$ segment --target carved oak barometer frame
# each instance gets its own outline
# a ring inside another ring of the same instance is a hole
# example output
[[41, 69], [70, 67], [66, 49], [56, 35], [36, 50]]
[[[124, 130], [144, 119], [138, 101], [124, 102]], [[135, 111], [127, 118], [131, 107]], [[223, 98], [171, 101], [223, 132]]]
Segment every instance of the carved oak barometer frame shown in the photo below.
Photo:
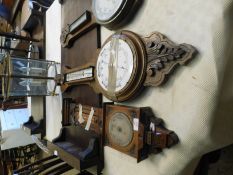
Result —
[[[70, 86], [81, 84], [89, 84], [96, 92], [101, 93], [109, 99], [113, 101], [119, 101], [117, 102], [125, 101], [134, 97], [144, 86], [158, 86], [165, 82], [166, 79], [177, 65], [183, 65], [193, 58], [195, 51], [194, 47], [188, 44], [183, 44], [177, 45], [160, 33], [156, 32], [151, 33], [149, 36], [141, 37], [130, 31], [124, 31], [118, 32], [110, 36], [103, 45], [101, 50], [97, 50], [97, 61], [95, 65], [85, 65], [81, 67], [73, 69], [66, 69], [61, 82], [62, 91], [66, 91]], [[105, 69], [101, 73], [100, 69]], [[123, 82], [123, 85], [119, 84]]]

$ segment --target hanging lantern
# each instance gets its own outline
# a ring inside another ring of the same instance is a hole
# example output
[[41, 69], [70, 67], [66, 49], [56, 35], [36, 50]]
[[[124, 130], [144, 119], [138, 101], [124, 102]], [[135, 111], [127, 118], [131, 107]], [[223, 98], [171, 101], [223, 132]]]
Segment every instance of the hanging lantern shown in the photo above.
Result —
[[11, 97], [35, 96], [44, 96], [55, 95], [56, 85], [55, 78], [57, 75], [57, 62], [52, 61], [33, 59], [15, 57], [11, 57], [8, 53], [0, 61], [0, 68], [1, 74], [0, 74], [2, 82], [2, 95], [5, 100]]

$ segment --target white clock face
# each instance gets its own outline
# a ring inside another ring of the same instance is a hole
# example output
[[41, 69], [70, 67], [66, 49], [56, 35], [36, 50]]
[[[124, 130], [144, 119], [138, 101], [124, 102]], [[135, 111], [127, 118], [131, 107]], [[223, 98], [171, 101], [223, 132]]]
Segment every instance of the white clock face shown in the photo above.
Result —
[[109, 81], [111, 77], [109, 77], [109, 69], [111, 62], [111, 52], [113, 52], [117, 58], [116, 57], [117, 62], [115, 66], [116, 68], [116, 77], [116, 81], [114, 91], [117, 92], [121, 90], [126, 86], [130, 79], [132, 75], [134, 66], [134, 56], [132, 51], [128, 43], [121, 39], [118, 40], [118, 45], [117, 50], [112, 51], [111, 46], [111, 41], [105, 44], [100, 53], [97, 62], [97, 79], [101, 87], [106, 91], [109, 89]]
[[121, 6], [121, 4], [122, 4], [124, 0], [94, 0], [93, 10], [95, 13], [97, 19], [101, 21], [106, 21], [111, 19]]

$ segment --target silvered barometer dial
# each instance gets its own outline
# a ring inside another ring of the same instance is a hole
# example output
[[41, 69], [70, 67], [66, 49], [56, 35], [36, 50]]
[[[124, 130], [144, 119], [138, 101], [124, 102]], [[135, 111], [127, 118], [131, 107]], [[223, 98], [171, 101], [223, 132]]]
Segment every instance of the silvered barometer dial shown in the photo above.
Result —
[[109, 134], [111, 141], [115, 144], [119, 146], [124, 147], [130, 144], [132, 140], [133, 136], [133, 128], [132, 123], [128, 117], [123, 113], [119, 113], [121, 112], [114, 114], [109, 121], [109, 126], [108, 131], [109, 129]]
[[[110, 41], [104, 46], [99, 55], [99, 57], [97, 63], [97, 77], [100, 84], [103, 89], [107, 91], [109, 88], [111, 82], [110, 82], [112, 78], [116, 79], [114, 90], [114, 92], [117, 92], [121, 90], [126, 86], [130, 79], [132, 75], [134, 66], [134, 57], [133, 52], [130, 47], [124, 40], [120, 39], [119, 40], [116, 47], [114, 49], [112, 46], [112, 42]], [[112, 75], [109, 73], [110, 69], [114, 69], [115, 69], [114, 74], [116, 75]], [[114, 64], [115, 62], [115, 64], [113, 68], [111, 66], [111, 64]], [[113, 61], [114, 63], [111, 63], [112, 59], [116, 59]], [[112, 58], [112, 57], [116, 57], [117, 58]]]
[[96, 70], [96, 78], [102, 93], [108, 98], [114, 101], [123, 101], [128, 98], [135, 94], [137, 90], [139, 90], [140, 85], [144, 79], [145, 75], [146, 61], [144, 45], [143, 44], [139, 37], [132, 33], [125, 31], [120, 32], [122, 33], [117, 33], [108, 38], [101, 50], [97, 59]]

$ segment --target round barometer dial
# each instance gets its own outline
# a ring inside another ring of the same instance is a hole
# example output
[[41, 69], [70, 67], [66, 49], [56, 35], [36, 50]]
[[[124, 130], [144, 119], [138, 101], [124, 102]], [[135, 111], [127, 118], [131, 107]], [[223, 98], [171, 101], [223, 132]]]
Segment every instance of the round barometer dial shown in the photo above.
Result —
[[132, 96], [140, 87], [145, 77], [146, 59], [144, 46], [140, 38], [133, 33], [126, 31], [121, 31], [123, 32], [114, 34], [107, 39], [101, 50], [97, 59], [96, 70], [96, 78], [100, 88], [100, 91], [108, 98], [114, 101], [122, 101], [126, 100]]
[[111, 118], [109, 122], [108, 129], [110, 138], [112, 143], [118, 146], [125, 147], [131, 143], [133, 138], [133, 133], [134, 135], [132, 123], [128, 117], [123, 113], [115, 113]]
[[108, 27], [113, 27], [113, 26], [118, 24], [118, 23], [122, 22], [123, 19], [126, 18], [127, 12], [128, 14], [130, 10], [135, 2], [135, 0], [93, 0], [92, 9], [98, 23], [102, 25], [104, 25]]
[[116, 83], [114, 91], [117, 92], [121, 90], [126, 86], [130, 79], [132, 75], [134, 67], [134, 57], [133, 52], [130, 47], [124, 40], [120, 39], [118, 43], [118, 46], [117, 50], [111, 50], [111, 41], [108, 42], [103, 48], [100, 53], [99, 58], [97, 62], [97, 77], [99, 82], [101, 86], [104, 90], [107, 90], [110, 82], [111, 77], [109, 76], [110, 66], [111, 56], [111, 52], [115, 52], [117, 61], [116, 66], [115, 64], [116, 72], [115, 70], [116, 76]]

